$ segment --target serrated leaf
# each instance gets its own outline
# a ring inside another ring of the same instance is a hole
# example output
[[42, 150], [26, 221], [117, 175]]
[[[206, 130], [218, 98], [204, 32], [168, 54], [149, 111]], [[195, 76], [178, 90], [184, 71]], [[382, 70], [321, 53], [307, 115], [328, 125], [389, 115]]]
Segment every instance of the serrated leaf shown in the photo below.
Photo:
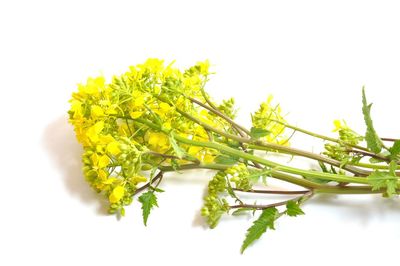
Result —
[[270, 134], [271, 133], [270, 131], [265, 129], [252, 127], [250, 131], [250, 136], [257, 139], [263, 137], [264, 137]]
[[177, 143], [174, 137], [172, 136], [174, 135], [169, 135], [169, 140], [172, 147], [176, 156], [180, 159], [184, 158], [185, 152]]
[[389, 149], [390, 153], [390, 157], [393, 161], [394, 160], [396, 159], [399, 154], [400, 156], [400, 140], [396, 140], [391, 148]]
[[368, 104], [367, 101], [364, 88], [363, 86], [362, 93], [362, 101], [363, 105], [362, 109], [364, 117], [364, 119], [367, 129], [365, 136], [365, 141], [366, 139], [368, 149], [375, 153], [379, 153], [382, 149], [383, 144], [381, 140], [378, 136], [373, 126], [373, 124], [370, 113], [372, 104]]
[[300, 207], [299, 204], [294, 201], [288, 201], [286, 205], [286, 214], [290, 216], [294, 216], [303, 215], [305, 214]]
[[138, 201], [142, 203], [143, 219], [144, 225], [147, 226], [147, 222], [149, 214], [150, 214], [151, 210], [154, 206], [158, 207], [157, 198], [153, 191], [149, 191], [144, 193], [138, 198]]
[[247, 230], [247, 233], [244, 241], [241, 247], [241, 253], [243, 253], [246, 248], [256, 240], [260, 238], [263, 233], [265, 233], [268, 228], [274, 230], [274, 223], [277, 217], [278, 211], [275, 207], [270, 208], [264, 209], [258, 219], [254, 221], [252, 226]]
[[395, 194], [397, 194], [398, 184], [398, 178], [395, 174], [395, 169], [392, 168], [398, 167], [396, 163], [392, 162], [390, 166], [390, 170], [389, 172], [379, 171], [375, 171], [373, 172], [367, 177], [370, 185], [372, 186], [372, 191], [380, 190], [381, 189], [386, 188], [386, 191], [384, 196], [391, 197]]

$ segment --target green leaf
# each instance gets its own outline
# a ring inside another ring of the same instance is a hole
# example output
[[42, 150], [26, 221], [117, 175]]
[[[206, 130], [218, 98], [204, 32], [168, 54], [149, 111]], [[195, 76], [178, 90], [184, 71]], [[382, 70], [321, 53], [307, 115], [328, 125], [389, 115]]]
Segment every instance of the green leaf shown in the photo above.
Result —
[[149, 186], [149, 189], [153, 190], [153, 191], [161, 193], [166, 191], [157, 187]]
[[300, 207], [299, 204], [294, 201], [288, 201], [286, 205], [287, 211], [286, 209], [286, 214], [290, 216], [304, 215], [305, 214]]
[[362, 93], [362, 101], [363, 105], [362, 109], [367, 130], [365, 136], [366, 141], [367, 143], [367, 147], [373, 152], [377, 154], [378, 153], [382, 150], [383, 145], [381, 140], [378, 136], [373, 126], [373, 124], [370, 113], [372, 104], [368, 104], [367, 101], [364, 88], [363, 86]]
[[236, 216], [243, 215], [243, 214], [247, 214], [247, 212], [255, 210], [252, 208], [240, 208], [236, 210], [230, 215]]
[[217, 163], [227, 165], [233, 165], [237, 163], [238, 162], [238, 158], [230, 157], [232, 156], [223, 155], [219, 155], [214, 159], [215, 163]]
[[325, 173], [331, 173], [331, 171], [329, 171], [324, 163], [320, 161], [318, 161], [319, 166], [320, 166], [322, 171]]
[[400, 140], [396, 140], [393, 145], [389, 150], [390, 152], [390, 156], [392, 160], [395, 160], [396, 159], [399, 154], [400, 156]]
[[169, 136], [169, 140], [174, 151], [176, 156], [180, 159], [184, 158], [185, 152], [177, 143], [175, 139], [172, 134], [170, 135]]
[[250, 135], [252, 138], [256, 138], [256, 139], [267, 136], [269, 133], [270, 135], [270, 131], [265, 129], [252, 127], [250, 131]]
[[263, 233], [265, 233], [268, 228], [274, 230], [274, 221], [277, 219], [278, 211], [275, 207], [270, 208], [264, 209], [262, 213], [257, 220], [254, 221], [252, 226], [247, 230], [247, 233], [244, 241], [241, 247], [241, 253], [243, 253], [246, 248], [256, 240], [260, 238]]
[[385, 191], [384, 196], [391, 198], [394, 194], [397, 194], [398, 184], [398, 177], [396, 176], [395, 169], [397, 168], [397, 164], [396, 163], [392, 161], [390, 164], [390, 170], [389, 172], [379, 171], [375, 171], [371, 173], [368, 177], [369, 184], [372, 186], [372, 191], [380, 190], [381, 189], [386, 188], [386, 193]]
[[144, 225], [147, 226], [147, 222], [149, 214], [150, 214], [151, 210], [154, 206], [158, 207], [157, 198], [153, 191], [149, 191], [144, 193], [138, 198], [138, 201], [142, 203], [143, 219]]

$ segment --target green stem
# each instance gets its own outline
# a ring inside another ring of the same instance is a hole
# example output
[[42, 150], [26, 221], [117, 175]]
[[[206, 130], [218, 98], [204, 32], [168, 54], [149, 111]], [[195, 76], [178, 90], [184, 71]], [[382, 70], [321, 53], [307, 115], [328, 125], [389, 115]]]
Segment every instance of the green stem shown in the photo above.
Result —
[[[368, 179], [357, 177], [351, 177], [343, 175], [310, 171], [282, 165], [260, 157], [217, 143], [213, 142], [204, 142], [187, 139], [169, 130], [164, 129], [144, 119], [139, 118], [134, 120], [140, 123], [142, 123], [154, 129], [163, 131], [166, 134], [173, 134], [174, 138], [178, 141], [185, 144], [214, 149], [218, 150], [221, 152], [248, 160], [256, 162], [271, 168], [271, 173], [279, 174], [283, 171], [284, 172], [312, 178], [317, 178], [325, 180], [340, 182], [344, 182], [364, 184], [368, 184]], [[279, 179], [308, 188], [317, 188], [321, 186], [320, 184], [301, 178], [287, 175], [281, 175]]]
[[347, 186], [345, 187], [328, 187], [316, 189], [313, 191], [317, 194], [318, 193], [322, 194], [323, 193], [344, 194], [377, 194], [385, 192], [385, 190], [384, 189], [380, 190], [374, 190], [374, 192], [370, 186]]
[[210, 107], [195, 99], [191, 97], [187, 97], [189, 100], [197, 104], [206, 109], [219, 116], [225, 120], [229, 123], [240, 132], [241, 131], [245, 133], [249, 136], [250, 136], [250, 132], [245, 128], [242, 126], [238, 124], [230, 118], [220, 111], [214, 106], [213, 108], [212, 106]]
[[[281, 171], [289, 173], [308, 177], [313, 178], [319, 178], [325, 180], [340, 182], [346, 182], [364, 184], [368, 184], [368, 180], [364, 178], [356, 177], [351, 177], [343, 175], [310, 171], [282, 165], [260, 157], [234, 149], [218, 143], [212, 142], [204, 142], [191, 140], [181, 136], [174, 134], [174, 138], [178, 141], [187, 144], [196, 146], [205, 147], [218, 150], [222, 152], [233, 156], [240, 157], [247, 160], [253, 161], [272, 168], [271, 171], [274, 172], [279, 172]], [[319, 187], [320, 185], [314, 182], [309, 181], [305, 179], [301, 179], [296, 177], [288, 178], [291, 180], [284, 180], [287, 178], [283, 176], [283, 180], [296, 184], [307, 187]]]
[[370, 151], [366, 148], [361, 146], [355, 145], [341, 141], [341, 140], [329, 137], [313, 132], [288, 124], [278, 120], [271, 119], [271, 121], [282, 124], [283, 125], [286, 127], [305, 134], [308, 135], [325, 140], [337, 143], [343, 143], [348, 146], [352, 147], [365, 151]]
[[181, 165], [177, 167], [167, 166], [159, 166], [158, 169], [164, 172], [169, 172], [179, 170], [184, 170], [201, 169], [220, 170], [225, 170], [232, 166], [222, 164], [210, 163], [202, 163], [198, 164], [187, 164]]
[[[387, 170], [389, 169], [388, 165], [382, 165], [374, 164], [364, 163], [358, 162], [360, 163], [351, 163], [351, 165], [357, 166], [365, 168], [368, 168], [376, 170]], [[400, 170], [400, 165], [398, 165], [397, 168], [397, 170]]]
[[349, 165], [341, 166], [341, 162], [328, 157], [317, 154], [310, 152], [301, 150], [294, 148], [276, 144], [270, 143], [260, 142], [256, 144], [258, 145], [252, 144], [248, 144], [248, 148], [257, 150], [274, 151], [274, 150], [288, 154], [300, 156], [304, 157], [329, 164], [337, 167], [341, 167], [343, 169], [360, 176], [368, 176], [371, 172]]
[[[384, 192], [384, 189], [372, 191], [372, 188], [369, 186], [349, 186], [341, 187], [325, 185], [321, 185], [317, 188], [313, 189], [314, 194], [379, 194]], [[172, 166], [160, 166], [159, 168], [162, 172], [166, 172], [180, 170], [203, 169], [222, 170], [226, 170], [231, 166], [220, 164], [208, 163], [206, 164], [191, 164], [181, 165], [177, 168], [173, 168]], [[256, 193], [267, 194], [304, 194], [310, 191], [309, 190], [297, 191], [285, 191], [277, 190], [279, 191], [271, 190], [273, 191], [263, 190], [251, 190], [249, 191], [242, 191], [244, 192]], [[278, 173], [275, 172], [271, 174], [274, 178], [281, 179], [287, 179], [289, 175], [282, 173], [278, 172]], [[240, 189], [235, 189], [233, 190], [241, 191]]]
[[252, 142], [252, 140], [247, 138], [245, 138], [235, 135], [227, 133], [226, 132], [219, 129], [213, 127], [204, 122], [197, 118], [177, 108], [175, 110], [183, 116], [191, 120], [200, 125], [206, 129], [210, 130], [220, 135], [230, 139], [235, 140], [242, 143], [247, 143]]

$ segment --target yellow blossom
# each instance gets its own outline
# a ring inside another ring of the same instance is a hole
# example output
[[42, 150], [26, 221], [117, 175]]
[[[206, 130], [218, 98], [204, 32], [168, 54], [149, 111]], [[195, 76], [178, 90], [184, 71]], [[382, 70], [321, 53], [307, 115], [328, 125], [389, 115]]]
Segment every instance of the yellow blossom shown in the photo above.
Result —
[[140, 96], [136, 98], [133, 103], [134, 107], [143, 107], [145, 102], [144, 96]]
[[91, 115], [93, 119], [94, 119], [104, 116], [104, 112], [102, 108], [100, 106], [96, 105], [92, 105], [91, 108]]
[[147, 180], [147, 178], [143, 176], [137, 175], [136, 175], [131, 178], [131, 182], [135, 185], [142, 182], [146, 182]]
[[107, 145], [107, 150], [110, 154], [114, 155], [118, 155], [121, 151], [119, 147], [120, 146], [119, 142], [115, 141], [111, 142]]
[[136, 119], [140, 117], [141, 115], [142, 117], [143, 111], [131, 111], [130, 114], [131, 118]]
[[108, 156], [107, 155], [103, 155], [99, 156], [97, 153], [93, 153], [91, 156], [91, 158], [94, 168], [101, 169], [101, 168], [105, 168], [110, 162], [110, 160]]
[[111, 203], [115, 203], [119, 202], [124, 195], [125, 193], [125, 188], [122, 186], [116, 186], [113, 190], [111, 194], [109, 196], [109, 200]]
[[87, 130], [86, 134], [89, 139], [94, 143], [98, 142], [99, 140], [99, 135], [103, 129], [104, 127], [104, 121], [100, 121], [98, 122]]
[[334, 123], [333, 121], [335, 128], [334, 127], [333, 132], [336, 132], [344, 128], [345, 126], [344, 124], [343, 126], [340, 120], [334, 120]]
[[168, 138], [164, 133], [158, 132], [152, 132], [148, 134], [148, 142], [152, 149], [159, 152], [163, 152], [169, 149], [169, 142]]

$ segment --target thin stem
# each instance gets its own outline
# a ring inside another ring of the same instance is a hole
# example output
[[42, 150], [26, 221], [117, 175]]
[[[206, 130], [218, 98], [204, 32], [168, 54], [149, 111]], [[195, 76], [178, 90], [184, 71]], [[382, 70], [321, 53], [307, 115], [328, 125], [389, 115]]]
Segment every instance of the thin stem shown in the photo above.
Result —
[[[363, 163], [359, 162], [360, 163], [348, 163], [355, 166], [363, 167], [364, 168], [368, 168], [376, 170], [380, 169], [384, 170], [388, 170], [389, 169], [388, 165], [371, 164], [367, 163]], [[400, 165], [398, 165], [397, 168], [397, 170], [400, 170]]]
[[157, 156], [169, 159], [180, 159], [180, 158], [174, 155], [167, 154], [155, 152], [153, 151], [148, 151], [146, 152], [145, 153], [145, 154], [154, 155], [152, 156]]
[[232, 188], [233, 190], [243, 192], [250, 193], [269, 194], [289, 195], [305, 194], [309, 192], [311, 190], [299, 190], [295, 191], [279, 190], [261, 190], [253, 189], [245, 191], [246, 190], [236, 188]]
[[210, 130], [220, 135], [242, 143], [247, 143], [252, 141], [251, 139], [240, 137], [239, 136], [230, 134], [223, 131], [215, 128], [211, 126], [197, 118], [196, 118], [189, 114], [177, 108], [175, 110], [183, 116], [191, 120], [200, 125], [206, 129]]
[[[249, 136], [250, 136], [250, 132], [245, 128], [242, 126], [238, 124], [230, 118], [216, 108], [215, 106], [213, 107], [208, 106], [199, 101], [198, 100], [191, 97], [187, 97], [189, 100], [210, 111], [219, 116], [225, 120], [229, 123], [234, 127], [238, 129], [239, 132], [242, 131], [248, 135]], [[209, 101], [208, 103], [210, 104]]]
[[349, 149], [346, 151], [359, 154], [365, 156], [367, 156], [377, 159], [387, 162], [391, 162], [389, 161], [391, 160], [383, 156], [373, 153], [366, 151], [362, 151], [351, 149]]
[[210, 163], [206, 163], [208, 164], [189, 164], [179, 165], [178, 167], [166, 166], [158, 166], [158, 169], [164, 172], [169, 172], [179, 170], [184, 170], [201, 169], [220, 170], [225, 170], [229, 168], [230, 167], [229, 165]]
[[307, 193], [301, 196], [297, 197], [296, 198], [278, 202], [276, 203], [264, 205], [252, 204], [243, 204], [233, 205], [229, 206], [230, 209], [245, 208], [260, 210], [267, 209], [267, 208], [276, 207], [280, 206], [285, 205], [290, 201], [297, 201], [304, 197], [311, 196], [313, 193], [313, 191], [308, 191]]
[[328, 187], [316, 189], [313, 191], [317, 194], [318, 193], [325, 193], [344, 194], [379, 194], [385, 192], [385, 189], [377, 190], [372, 190], [372, 187], [368, 186], [347, 186], [345, 187]]
[[388, 138], [381, 138], [382, 141], [386, 141], [393, 142], [399, 141], [400, 139]]
[[287, 154], [300, 156], [315, 160], [329, 164], [334, 166], [339, 167], [352, 173], [361, 176], [368, 176], [369, 172], [350, 165], [346, 165], [342, 166], [340, 161], [314, 153], [294, 148], [276, 144], [263, 142], [258, 142], [257, 145], [253, 144], [249, 144], [248, 146], [250, 149], [272, 151], [276, 150], [277, 151], [282, 152]]
[[[331, 181], [342, 182], [350, 182], [363, 184], [367, 184], [369, 182], [365, 178], [355, 177], [351, 177], [343, 175], [338, 174], [324, 173], [312, 171], [305, 170], [283, 165], [279, 164], [263, 158], [231, 148], [224, 145], [218, 144], [220, 143], [203, 142], [186, 139], [186, 138], [175, 134], [175, 139], [180, 142], [191, 145], [206, 147], [218, 150], [227, 154], [239, 157], [262, 164], [268, 167], [271, 167], [271, 173], [275, 172], [278, 173], [282, 171], [288, 173], [314, 178], [318, 178]], [[286, 181], [302, 186], [314, 188], [320, 186], [320, 184], [304, 179], [299, 178], [291, 176], [290, 178], [282, 177], [283, 180], [287, 179]]]
[[150, 181], [152, 182], [149, 182], [142, 186], [136, 189], [136, 192], [135, 190], [134, 195], [136, 195], [147, 188], [151, 186], [150, 185], [154, 183], [155, 182], [160, 179], [161, 180], [163, 176], [163, 171], [161, 171]]
[[368, 149], [364, 147], [350, 144], [351, 143], [344, 142], [341, 140], [329, 137], [313, 132], [288, 124], [278, 120], [272, 119], [270, 119], [271, 121], [282, 124], [283, 125], [288, 128], [298, 131], [307, 135], [329, 141], [337, 143], [342, 143], [348, 146], [356, 148], [361, 150], [368, 151]]

